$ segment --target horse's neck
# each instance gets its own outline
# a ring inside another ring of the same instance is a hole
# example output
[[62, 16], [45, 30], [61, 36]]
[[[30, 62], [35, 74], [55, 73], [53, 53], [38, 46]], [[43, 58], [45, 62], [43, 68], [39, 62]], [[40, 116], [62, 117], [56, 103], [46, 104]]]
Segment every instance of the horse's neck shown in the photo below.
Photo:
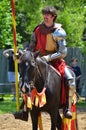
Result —
[[44, 80], [45, 80], [46, 76], [47, 68], [48, 68], [48, 64], [45, 62], [40, 58], [37, 60], [38, 67], [41, 74]]
[[36, 83], [35, 81], [36, 88], [41, 89], [38, 91], [41, 91], [45, 85], [46, 83], [46, 63], [44, 63], [40, 58], [38, 59], [37, 60], [37, 64], [36, 77]]

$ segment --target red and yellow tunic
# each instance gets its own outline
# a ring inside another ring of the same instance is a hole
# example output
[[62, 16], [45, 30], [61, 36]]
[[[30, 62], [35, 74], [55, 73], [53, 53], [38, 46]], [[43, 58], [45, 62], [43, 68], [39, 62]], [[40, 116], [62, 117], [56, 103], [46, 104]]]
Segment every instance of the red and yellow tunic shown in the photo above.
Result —
[[41, 51], [41, 55], [44, 55], [56, 52], [57, 48], [57, 44], [53, 39], [52, 34], [55, 30], [57, 28], [61, 26], [61, 24], [56, 24], [51, 27], [47, 27], [43, 24], [41, 24], [35, 29], [35, 33], [37, 40], [36, 46], [35, 50], [39, 50], [40, 49]]
[[[61, 27], [61, 24], [56, 24], [49, 28], [44, 25], [45, 24], [40, 24], [35, 30], [36, 40], [36, 44], [35, 51], [40, 50], [41, 52], [41, 56], [57, 52], [58, 47], [57, 43], [53, 40], [52, 34], [55, 30], [56, 29]], [[65, 65], [66, 65], [64, 60], [58, 59], [60, 60], [55, 60], [51, 62], [53, 63], [51, 63], [53, 67], [57, 69], [61, 74], [63, 79], [62, 88], [63, 89], [62, 92], [62, 103], [63, 105], [66, 101], [66, 98], [64, 84], [64, 75], [65, 77], [64, 72]]]

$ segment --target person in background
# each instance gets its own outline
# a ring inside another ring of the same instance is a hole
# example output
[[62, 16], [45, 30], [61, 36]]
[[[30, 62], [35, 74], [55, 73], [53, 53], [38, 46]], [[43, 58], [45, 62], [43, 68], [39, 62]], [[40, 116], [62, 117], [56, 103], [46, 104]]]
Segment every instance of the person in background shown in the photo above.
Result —
[[80, 79], [82, 75], [80, 67], [78, 65], [78, 59], [74, 57], [71, 59], [71, 66], [76, 76], [76, 90], [77, 94], [80, 94], [80, 85], [79, 87], [80, 83]]
[[[15, 70], [14, 59], [15, 61], [14, 53], [14, 49], [7, 49], [3, 51], [3, 55], [8, 59], [9, 66], [8, 67], [8, 80], [10, 84], [11, 82], [12, 87], [12, 91], [13, 95], [12, 101], [16, 101], [16, 96], [15, 92], [16, 94], [15, 87]], [[19, 73], [18, 76], [19, 78]]]
[[[33, 35], [32, 33], [32, 38], [29, 47], [29, 49], [34, 52], [40, 50], [40, 55], [46, 62], [50, 62], [53, 66], [54, 67], [58, 70], [59, 70], [58, 67], [59, 69], [58, 64], [60, 67], [61, 63], [64, 67], [63, 70], [65, 74], [66, 78], [68, 82], [69, 91], [68, 98], [68, 105], [64, 113], [65, 117], [70, 118], [72, 118], [71, 106], [72, 102], [72, 97], [75, 91], [75, 81], [73, 76], [68, 69], [65, 64], [65, 61], [63, 60], [66, 56], [67, 55], [66, 38], [66, 33], [64, 29], [63, 29], [61, 24], [57, 23], [55, 23], [55, 21], [57, 17], [57, 10], [52, 6], [48, 6], [43, 9], [42, 8], [43, 22], [38, 25], [34, 30]], [[23, 112], [25, 114], [24, 110], [19, 112], [16, 112], [14, 115], [16, 119], [20, 119], [24, 120], [23, 116]], [[26, 114], [27, 116], [27, 111]], [[29, 119], [24, 119], [27, 120]]]

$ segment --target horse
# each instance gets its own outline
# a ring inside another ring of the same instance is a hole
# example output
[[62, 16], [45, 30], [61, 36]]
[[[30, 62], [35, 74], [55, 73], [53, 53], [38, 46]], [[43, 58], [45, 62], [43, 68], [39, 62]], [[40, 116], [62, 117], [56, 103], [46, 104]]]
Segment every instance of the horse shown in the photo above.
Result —
[[[43, 103], [41, 97], [41, 95], [38, 103], [36, 100], [34, 96], [34, 98], [32, 97], [34, 100], [32, 104], [32, 109], [30, 109], [30, 113], [32, 122], [32, 128], [33, 130], [37, 130], [38, 128], [38, 117], [40, 112], [46, 112], [50, 115], [51, 121], [51, 130], [56, 130], [56, 127], [59, 130], [61, 130], [61, 126], [62, 120], [61, 115], [60, 117], [59, 107], [61, 103], [61, 81], [62, 79], [60, 74], [58, 73], [53, 69], [52, 69], [51, 65], [50, 65], [39, 56], [39, 52], [34, 52], [34, 53], [28, 50], [24, 52], [22, 50], [22, 53], [19, 59], [19, 62], [20, 74], [22, 78], [22, 82], [21, 91], [24, 91], [22, 92], [28, 95], [31, 95], [33, 91], [33, 93], [34, 93], [33, 89], [39, 95], [43, 94], [45, 95], [46, 103], [42, 104]], [[36, 106], [34, 102], [35, 102], [37, 103]], [[40, 102], [41, 101], [41, 104]]]

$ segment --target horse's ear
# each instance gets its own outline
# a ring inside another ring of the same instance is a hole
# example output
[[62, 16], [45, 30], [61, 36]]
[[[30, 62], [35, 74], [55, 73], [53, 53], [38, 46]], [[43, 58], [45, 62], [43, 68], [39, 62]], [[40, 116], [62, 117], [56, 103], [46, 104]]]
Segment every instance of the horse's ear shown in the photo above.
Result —
[[35, 59], [40, 53], [40, 50], [39, 50], [35, 52], [34, 51], [34, 55]]

